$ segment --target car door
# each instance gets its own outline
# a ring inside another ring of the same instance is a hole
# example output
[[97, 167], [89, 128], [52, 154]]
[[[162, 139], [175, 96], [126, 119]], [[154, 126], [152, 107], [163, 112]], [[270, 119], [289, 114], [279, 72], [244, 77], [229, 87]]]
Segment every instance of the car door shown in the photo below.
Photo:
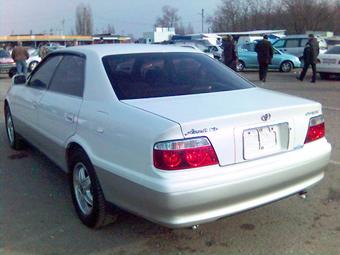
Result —
[[37, 121], [37, 109], [42, 98], [45, 93], [50, 80], [56, 67], [60, 63], [61, 57], [59, 56], [52, 56], [47, 58], [41, 66], [36, 70], [32, 74], [29, 78], [25, 86], [21, 86], [15, 95], [13, 114], [15, 120], [17, 131], [29, 141], [37, 146], [38, 134], [37, 130], [38, 130], [39, 125]]
[[65, 162], [65, 143], [76, 131], [77, 118], [83, 99], [84, 82], [85, 62], [85, 57], [80, 55], [68, 54], [64, 55], [53, 76], [49, 85], [48, 89], [42, 98], [38, 110], [38, 119], [41, 135], [39, 141], [44, 151], [52, 159], [61, 166], [64, 166]]
[[258, 66], [257, 52], [255, 52], [255, 44], [251, 43], [246, 45], [247, 53], [247, 57], [248, 65], [247, 67], [257, 68], [259, 65]]
[[275, 69], [279, 68], [282, 61], [282, 57], [280, 52], [276, 49], [274, 47], [273, 52], [273, 56], [270, 66], [269, 64], [269, 68]]

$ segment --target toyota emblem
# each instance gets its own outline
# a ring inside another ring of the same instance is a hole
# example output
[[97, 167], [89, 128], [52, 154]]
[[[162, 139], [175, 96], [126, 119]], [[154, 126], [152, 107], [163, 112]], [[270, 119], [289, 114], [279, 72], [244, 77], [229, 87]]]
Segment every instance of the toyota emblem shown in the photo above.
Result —
[[269, 113], [266, 114], [261, 117], [262, 122], [263, 121], [267, 121], [271, 118], [271, 114]]

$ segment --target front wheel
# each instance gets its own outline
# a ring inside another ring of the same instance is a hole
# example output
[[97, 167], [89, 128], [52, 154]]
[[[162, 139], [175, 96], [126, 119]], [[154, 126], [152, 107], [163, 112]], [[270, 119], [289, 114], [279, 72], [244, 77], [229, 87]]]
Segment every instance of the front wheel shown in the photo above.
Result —
[[10, 147], [16, 150], [18, 150], [22, 148], [22, 142], [19, 136], [16, 132], [15, 129], [14, 124], [10, 110], [8, 106], [6, 106], [5, 109], [5, 118], [6, 132], [9, 144], [10, 144]]
[[290, 72], [292, 70], [293, 66], [291, 62], [289, 61], [284, 61], [281, 65], [280, 67], [280, 71], [283, 72]]
[[245, 69], [245, 65], [243, 61], [238, 61], [238, 62], [236, 66], [236, 71], [239, 72], [243, 71]]
[[117, 215], [108, 215], [105, 198], [93, 166], [85, 152], [79, 149], [74, 152], [71, 156], [70, 173], [69, 178], [71, 190], [72, 200], [79, 218], [85, 225], [91, 228], [99, 228], [117, 219]]
[[38, 64], [38, 62], [37, 61], [33, 61], [29, 64], [28, 68], [31, 73], [34, 69], [35, 69]]

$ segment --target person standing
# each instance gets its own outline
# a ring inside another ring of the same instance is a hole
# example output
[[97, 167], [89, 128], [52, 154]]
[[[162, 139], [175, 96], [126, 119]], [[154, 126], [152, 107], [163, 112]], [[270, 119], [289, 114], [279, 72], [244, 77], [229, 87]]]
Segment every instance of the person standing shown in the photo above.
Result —
[[269, 64], [271, 63], [273, 56], [273, 48], [271, 43], [268, 39], [268, 35], [264, 35], [262, 40], [256, 44], [255, 49], [256, 53], [257, 51], [257, 55], [259, 66], [259, 80], [263, 82], [266, 82], [267, 73]]
[[301, 81], [303, 81], [309, 67], [309, 65], [311, 65], [313, 73], [311, 82], [314, 83], [316, 82], [316, 69], [317, 57], [319, 54], [319, 44], [317, 40], [312, 33], [311, 35], [310, 33], [308, 41], [305, 46], [303, 54], [304, 64], [304, 66], [299, 78], [297, 78]]
[[27, 50], [22, 46], [22, 42], [18, 42], [18, 46], [15, 46], [12, 52], [11, 56], [15, 62], [16, 64], [17, 74], [22, 74], [27, 75], [27, 65], [26, 61], [29, 57], [29, 54]]
[[223, 40], [223, 45], [222, 43], [223, 48], [223, 52], [224, 60], [225, 65], [236, 71], [237, 57], [237, 55], [234, 42], [232, 36], [230, 35], [226, 35], [228, 36], [224, 39]]

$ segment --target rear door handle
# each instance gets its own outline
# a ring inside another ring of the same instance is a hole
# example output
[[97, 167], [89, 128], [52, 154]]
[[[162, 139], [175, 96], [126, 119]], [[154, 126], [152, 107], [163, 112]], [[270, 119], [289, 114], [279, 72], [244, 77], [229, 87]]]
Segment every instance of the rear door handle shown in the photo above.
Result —
[[73, 123], [74, 121], [74, 114], [72, 113], [65, 113], [64, 117], [67, 122], [69, 122]]

